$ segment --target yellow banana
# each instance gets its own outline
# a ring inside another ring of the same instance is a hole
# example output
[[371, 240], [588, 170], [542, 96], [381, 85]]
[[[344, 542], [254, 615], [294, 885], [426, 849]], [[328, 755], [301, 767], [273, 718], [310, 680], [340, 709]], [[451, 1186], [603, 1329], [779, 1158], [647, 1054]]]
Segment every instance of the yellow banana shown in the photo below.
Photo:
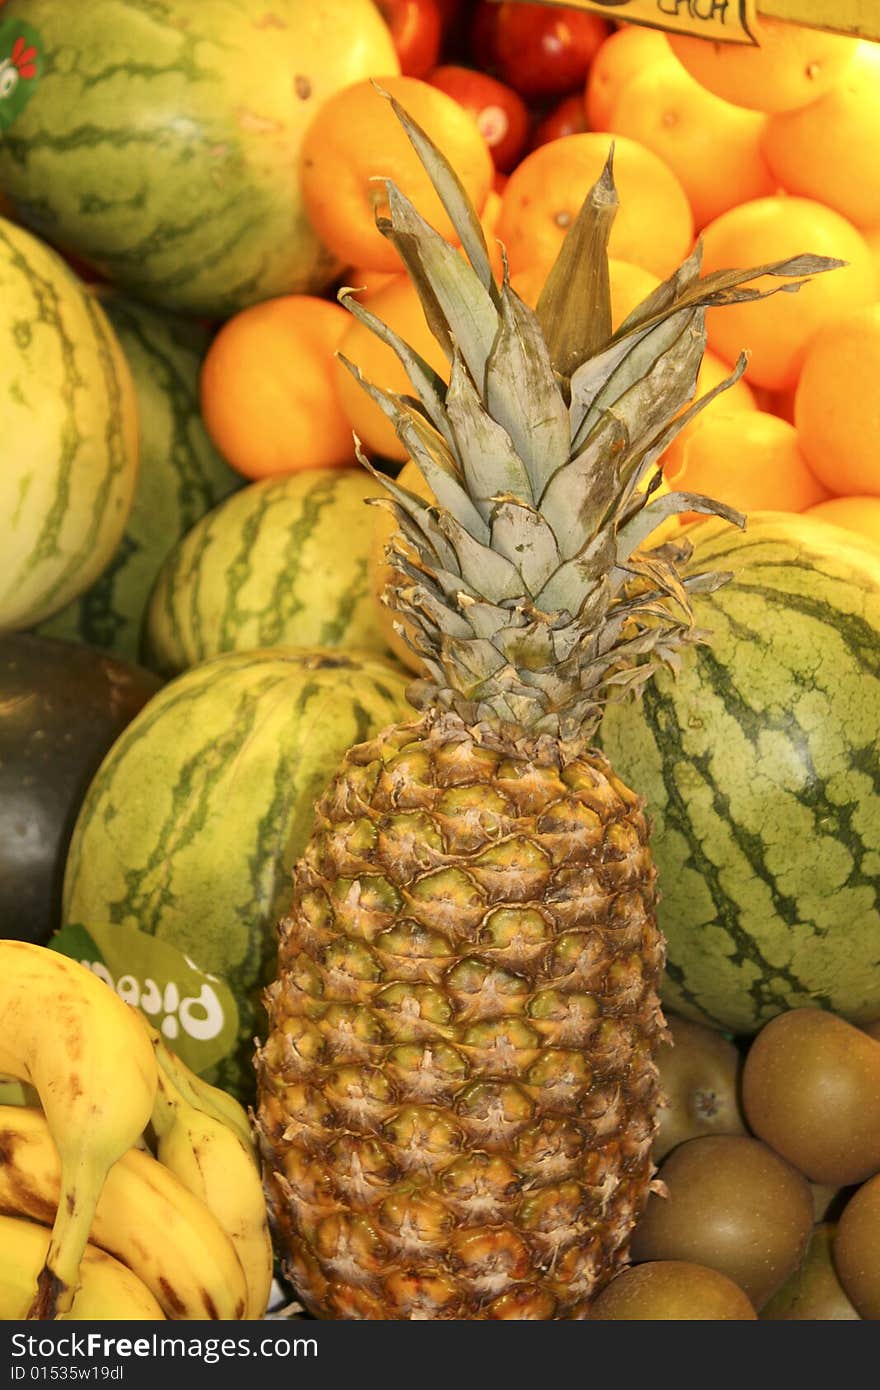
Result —
[[253, 1132], [246, 1111], [233, 1096], [207, 1082], [191, 1070], [166, 1044], [159, 1033], [141, 1016], [154, 1046], [159, 1069], [164, 1072], [172, 1084], [188, 1103], [204, 1113], [212, 1116], [233, 1130], [247, 1147], [255, 1152]]
[[[129, 1269], [98, 1248], [87, 1244], [80, 1265], [80, 1280], [70, 1311], [60, 1315], [60, 1320], [159, 1320], [165, 1318], [161, 1307], [147, 1288]], [[50, 1238], [50, 1230], [34, 1222], [0, 1215], [0, 1321], [23, 1320], [35, 1294], [38, 1276], [45, 1262]]]
[[159, 1161], [177, 1176], [187, 1189], [204, 1202], [233, 1243], [244, 1273], [247, 1292], [245, 1318], [258, 1320], [265, 1313], [272, 1281], [273, 1253], [258, 1162], [252, 1144], [245, 1145], [238, 1134], [218, 1119], [193, 1107], [173, 1084], [160, 1063], [157, 1097], [152, 1120]]
[[[90, 1240], [127, 1265], [154, 1295], [168, 1318], [184, 1320], [242, 1320], [247, 1302], [244, 1274], [232, 1243], [210, 1211], [174, 1175], [148, 1153], [132, 1147], [111, 1167], [95, 1207]], [[61, 1165], [44, 1115], [32, 1108], [0, 1107], [0, 1210], [46, 1222], [53, 1219], [61, 1191]]]
[[60, 1158], [59, 1198], [44, 1268], [40, 1272], [30, 1318], [51, 1318], [70, 1309], [98, 1197], [109, 1169], [133, 1144], [149, 1122], [157, 1087], [156, 1058], [134, 1011], [87, 968], [58, 953], [30, 942], [0, 940], [0, 1071], [35, 1087]]

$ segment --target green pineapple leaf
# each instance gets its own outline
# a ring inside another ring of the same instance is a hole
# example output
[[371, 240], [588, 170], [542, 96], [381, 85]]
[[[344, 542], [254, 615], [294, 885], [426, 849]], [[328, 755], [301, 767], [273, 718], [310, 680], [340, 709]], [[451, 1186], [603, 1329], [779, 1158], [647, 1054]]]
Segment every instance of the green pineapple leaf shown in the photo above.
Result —
[[463, 362], [460, 352], [456, 351], [453, 360], [445, 406], [468, 488], [482, 515], [488, 518], [495, 495], [500, 492], [510, 493], [527, 500], [534, 500], [529, 477], [508, 433], [486, 410]]
[[485, 399], [488, 412], [507, 432], [530, 480], [530, 487], [522, 501], [540, 495], [545, 480], [570, 454], [569, 410], [554, 375], [549, 353], [536, 316], [510, 288], [506, 278], [501, 293], [500, 326], [485, 367]]
[[497, 303], [497, 287], [491, 267], [483, 228], [463, 185], [454, 170], [427, 134], [391, 94], [374, 81], [373, 85], [379, 93], [386, 97], [431, 179], [435, 189], [459, 237], [462, 246], [473, 268], [484, 287]]
[[358, 301], [354, 296], [356, 291], [349, 287], [343, 287], [338, 292], [337, 297], [340, 303], [383, 342], [393, 350], [402, 364], [432, 423], [447, 438], [447, 443], [452, 444], [448, 418], [444, 406], [445, 382], [421, 356], [386, 324]]
[[613, 142], [603, 172], [586, 197], [578, 215], [568, 231], [538, 299], [536, 314], [554, 369], [566, 390], [566, 384], [580, 365], [599, 351], [610, 340], [612, 331], [610, 286], [607, 249], [611, 228], [618, 209], [618, 200], [613, 178]]
[[481, 384], [497, 330], [497, 311], [492, 298], [473, 269], [453, 246], [431, 227], [391, 180], [386, 180], [390, 218], [377, 218], [378, 228], [395, 246], [404, 261], [421, 301], [428, 325], [451, 362], [454, 344], [458, 345], [474, 381]]

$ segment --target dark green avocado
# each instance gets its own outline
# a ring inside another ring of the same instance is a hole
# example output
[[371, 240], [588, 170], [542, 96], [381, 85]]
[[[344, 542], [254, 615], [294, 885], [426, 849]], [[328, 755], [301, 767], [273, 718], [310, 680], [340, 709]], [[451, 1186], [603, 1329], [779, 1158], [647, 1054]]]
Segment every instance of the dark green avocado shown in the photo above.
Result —
[[142, 668], [119, 661], [83, 644], [19, 633], [0, 636], [0, 938], [26, 939], [43, 945], [60, 925], [61, 892], [66, 855], [76, 816], [90, 782], [113, 741], [162, 684], [158, 677]]

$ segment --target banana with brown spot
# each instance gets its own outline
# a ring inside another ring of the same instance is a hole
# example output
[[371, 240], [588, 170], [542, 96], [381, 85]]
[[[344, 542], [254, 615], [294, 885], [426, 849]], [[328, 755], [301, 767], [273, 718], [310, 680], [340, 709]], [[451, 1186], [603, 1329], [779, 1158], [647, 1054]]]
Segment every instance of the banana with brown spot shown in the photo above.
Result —
[[[161, 1320], [164, 1316], [160, 1305], [145, 1285], [126, 1266], [93, 1245], [87, 1245], [81, 1261], [79, 1282], [70, 1311], [59, 1315], [59, 1320], [98, 1321]], [[45, 1263], [51, 1234], [49, 1229], [34, 1222], [0, 1215], [0, 1321], [23, 1320], [35, 1296], [38, 1276]]]
[[136, 1142], [149, 1121], [157, 1086], [156, 1058], [134, 1011], [87, 968], [58, 953], [30, 942], [0, 940], [0, 1071], [34, 1088], [39, 1097], [59, 1160], [57, 1212], [29, 1318], [50, 1319], [70, 1309], [78, 1282], [80, 1265], [101, 1190], [110, 1167]]
[[157, 1158], [211, 1211], [232, 1242], [243, 1269], [248, 1294], [245, 1318], [260, 1319], [267, 1308], [273, 1269], [273, 1253], [258, 1160], [253, 1143], [247, 1143], [224, 1122], [190, 1104], [172, 1082], [160, 1063], [158, 1093], [151, 1123], [157, 1138]]
[[[247, 1296], [244, 1274], [233, 1244], [210, 1211], [182, 1182], [150, 1154], [132, 1147], [111, 1167], [96, 1205], [90, 1240], [122, 1262], [148, 1287], [168, 1318], [178, 1320], [242, 1320], [245, 1316]], [[35, 1108], [0, 1106], [0, 1212], [48, 1223], [54, 1219], [61, 1192], [61, 1165], [45, 1116]]]

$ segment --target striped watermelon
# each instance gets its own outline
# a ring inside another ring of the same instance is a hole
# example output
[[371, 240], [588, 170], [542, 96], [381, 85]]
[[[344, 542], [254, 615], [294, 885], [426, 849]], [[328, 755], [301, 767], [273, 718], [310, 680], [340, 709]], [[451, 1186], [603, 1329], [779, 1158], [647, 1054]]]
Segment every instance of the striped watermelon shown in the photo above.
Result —
[[400, 70], [387, 28], [370, 0], [89, 0], [9, 0], [1, 12], [10, 43], [21, 26], [37, 50], [40, 69], [26, 103], [8, 118], [0, 145], [0, 185], [12, 198], [24, 221], [52, 242], [74, 251], [135, 296], [165, 307], [221, 318], [248, 304], [285, 292], [321, 290], [338, 269], [308, 223], [299, 193], [296, 166], [300, 140], [315, 111], [330, 94], [351, 82]]
[[[163, 688], [117, 739], [92, 782], [77, 820], [66, 865], [62, 918], [68, 929], [84, 929], [98, 946], [103, 965], [124, 997], [140, 1002], [191, 1065], [245, 1091], [250, 1087], [250, 1045], [257, 1023], [256, 988], [272, 974], [275, 923], [287, 906], [292, 868], [309, 835], [315, 802], [347, 748], [406, 715], [405, 676], [390, 663], [373, 656], [281, 648], [223, 656], [197, 667]], [[201, 1026], [183, 1006], [200, 992], [204, 1008]]]
[[79, 640], [135, 662], [140, 659], [143, 623], [149, 595], [163, 561], [177, 540], [214, 505], [243, 483], [240, 475], [231, 470], [210, 442], [200, 418], [198, 387], [199, 369], [210, 338], [206, 330], [184, 319], [161, 314], [113, 293], [101, 299], [130, 367], [137, 394], [140, 429], [140, 477], [125, 532], [109, 565], [87, 592], [39, 627], [47, 635]]
[[715, 520], [692, 528], [697, 566], [730, 572], [733, 579], [714, 596], [696, 599], [697, 624], [711, 631], [710, 644], [686, 652], [678, 680], [664, 673], [647, 686], [642, 704], [608, 707], [600, 739], [619, 774], [644, 795], [654, 819], [653, 845], [661, 886], [660, 923], [669, 943], [664, 1002], [678, 1014], [748, 1035], [781, 1010], [806, 1005], [827, 1007], [858, 1024], [880, 1014], [880, 549], [840, 530], [805, 517], [753, 514], [744, 535]]
[[157, 670], [172, 675], [224, 651], [243, 650], [282, 643], [388, 652], [367, 574], [373, 521], [364, 499], [383, 490], [360, 468], [313, 469], [253, 483], [231, 496], [196, 524], [167, 557], [150, 601], [147, 618], [146, 663]]
[[104, 312], [59, 256], [22, 228], [0, 218], [0, 376], [3, 398], [0, 444], [0, 631], [25, 628], [56, 611], [87, 589], [108, 564], [120, 540], [131, 507], [137, 478], [137, 411], [134, 388], [126, 362]]

